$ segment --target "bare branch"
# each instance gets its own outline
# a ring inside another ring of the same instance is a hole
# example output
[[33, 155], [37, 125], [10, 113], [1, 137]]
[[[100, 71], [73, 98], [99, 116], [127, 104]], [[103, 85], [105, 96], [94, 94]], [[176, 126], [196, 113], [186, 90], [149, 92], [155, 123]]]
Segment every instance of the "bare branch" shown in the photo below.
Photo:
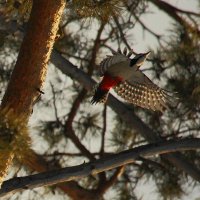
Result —
[[[51, 154], [44, 154], [44, 157], [52, 157], [59, 156], [57, 157], [61, 156], [60, 157], [66, 156], [71, 157], [82, 157], [86, 156], [81, 152], [82, 153], [73, 153], [59, 152], [55, 152]], [[114, 153], [112, 152], [104, 152], [104, 156], [112, 155]], [[93, 155], [96, 156], [100, 156], [100, 152], [99, 152], [90, 153]]]
[[162, 36], [156, 33], [152, 30], [149, 28], [148, 28], [146, 24], [141, 21], [143, 20], [140, 20], [140, 19], [137, 15], [133, 13], [134, 16], [139, 23], [143, 28], [145, 30], [149, 32], [150, 33], [159, 40], [161, 37]]
[[153, 156], [159, 154], [166, 154], [172, 152], [190, 150], [195, 150], [200, 148], [200, 138], [195, 138], [191, 139], [184, 139], [177, 141], [168, 141], [157, 143], [145, 145], [121, 152], [92, 162], [86, 163], [76, 166], [63, 168], [59, 170], [49, 171], [37, 174], [24, 177], [20, 177], [14, 178], [4, 182], [0, 191], [0, 198], [8, 194], [12, 194], [21, 190], [34, 188], [44, 186], [52, 185], [54, 184], [81, 178], [85, 177], [91, 174], [93, 175], [105, 171], [118, 167], [128, 164], [133, 162], [142, 156], [142, 157], [146, 157]]
[[101, 142], [100, 155], [104, 155], [105, 140], [105, 136], [107, 124], [106, 122], [107, 118], [107, 107], [105, 104], [104, 108], [102, 116], [103, 114], [102, 119], [103, 117], [103, 124], [102, 135]]
[[58, 111], [57, 112], [56, 101], [56, 96], [53, 84], [51, 82], [50, 84], [53, 96], [53, 104], [55, 115], [56, 121], [59, 122]]
[[113, 175], [112, 175], [110, 179], [104, 182], [102, 183], [104, 184], [99, 185], [97, 190], [99, 194], [103, 195], [111, 186], [115, 184], [118, 178], [123, 174], [125, 166], [121, 166], [117, 168]]
[[67, 131], [66, 132], [66, 136], [67, 136], [72, 140], [74, 144], [80, 151], [81, 152], [90, 160], [95, 160], [95, 158], [93, 154], [82, 144], [80, 140], [76, 135], [72, 127], [68, 127]]
[[167, 14], [181, 25], [186, 28], [191, 28], [189, 29], [199, 33], [200, 31], [200, 30], [197, 29], [199, 28], [194, 27], [185, 20], [180, 15], [179, 17], [178, 13], [192, 14], [196, 16], [199, 16], [199, 14], [191, 13], [188, 11], [186, 11], [179, 9], [164, 1], [151, 0], [147, 0], [152, 3], [156, 6], [161, 10], [162, 10], [167, 13]]
[[94, 160], [95, 158], [85, 146], [81, 143], [79, 139], [76, 135], [73, 129], [72, 124], [72, 123], [82, 101], [86, 95], [86, 91], [84, 88], [79, 94], [75, 100], [73, 104], [67, 120], [65, 126], [65, 136], [70, 138], [78, 149], [87, 157], [91, 160]]
[[123, 30], [119, 22], [117, 17], [114, 17], [114, 20], [118, 29], [122, 40], [128, 49], [129, 51], [133, 51], [131, 47], [127, 41], [127, 40], [124, 33], [123, 34]]
[[94, 42], [94, 45], [92, 51], [91, 59], [89, 63], [88, 70], [88, 75], [92, 75], [94, 68], [97, 54], [99, 50], [101, 41], [101, 36], [104, 30], [105, 24], [103, 23], [102, 22], [98, 30], [96, 38]]
[[85, 97], [87, 93], [88, 92], [84, 89], [82, 89], [74, 101], [71, 108], [70, 112], [68, 116], [68, 118], [66, 122], [66, 129], [68, 126], [72, 126], [72, 123], [80, 106], [81, 103]]
[[170, 4], [170, 7], [174, 9], [174, 10], [183, 14], [197, 16], [195, 17], [200, 17], [200, 13], [198, 13], [186, 10], [180, 9]]

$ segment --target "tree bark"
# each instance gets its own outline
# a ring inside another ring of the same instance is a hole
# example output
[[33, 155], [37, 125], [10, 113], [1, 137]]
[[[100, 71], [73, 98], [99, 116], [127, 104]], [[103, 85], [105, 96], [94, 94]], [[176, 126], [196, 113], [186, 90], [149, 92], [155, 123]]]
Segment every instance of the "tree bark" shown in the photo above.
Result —
[[42, 86], [44, 82], [46, 76], [47, 68], [47, 64], [51, 53], [61, 16], [65, 6], [65, 0], [55, 0], [51, 1], [47, 0], [33, 0], [33, 5], [32, 10], [28, 24], [27, 32], [22, 43], [18, 58], [5, 94], [3, 98], [1, 108], [6, 108], [13, 111], [16, 116], [21, 115], [27, 116], [27, 120], [31, 113], [33, 108], [34, 103], [37, 99], [40, 94]]
[[[23, 127], [26, 127], [29, 117], [32, 112], [33, 106], [41, 92], [41, 89], [45, 79], [47, 70], [47, 66], [53, 46], [59, 24], [66, 2], [65, 0], [33, 0], [32, 10], [28, 24], [27, 31], [21, 46], [17, 61], [12, 74], [0, 108], [1, 114], [3, 113], [6, 120], [0, 122], [0, 127], [5, 127], [1, 125], [6, 123], [6, 137], [11, 137], [7, 146], [1, 148], [1, 157], [5, 158], [0, 167], [0, 184], [7, 173], [9, 167], [12, 163], [13, 158], [17, 155], [16, 148], [23, 154], [26, 155], [28, 150], [22, 144], [27, 142], [27, 147], [29, 141], [18, 141], [19, 137], [23, 137], [23, 130], [20, 129], [20, 124], [15, 123], [15, 118], [19, 123], [23, 122]], [[20, 155], [21, 157], [26, 159], [26, 162], [31, 162], [32, 157], [25, 158], [25, 156]], [[12, 147], [5, 150], [10, 143]], [[3, 139], [1, 137], [0, 142], [3, 143]], [[11, 136], [15, 134], [15, 138]]]

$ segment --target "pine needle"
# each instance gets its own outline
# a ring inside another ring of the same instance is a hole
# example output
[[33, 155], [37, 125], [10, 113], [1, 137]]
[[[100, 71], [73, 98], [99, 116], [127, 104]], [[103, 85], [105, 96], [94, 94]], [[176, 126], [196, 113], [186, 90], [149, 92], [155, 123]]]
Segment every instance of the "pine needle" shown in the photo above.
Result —
[[91, 18], [93, 17], [98, 19], [102, 21], [107, 21], [113, 16], [118, 16], [120, 13], [122, 9], [122, 0], [73, 0], [70, 6], [80, 17], [87, 18]]

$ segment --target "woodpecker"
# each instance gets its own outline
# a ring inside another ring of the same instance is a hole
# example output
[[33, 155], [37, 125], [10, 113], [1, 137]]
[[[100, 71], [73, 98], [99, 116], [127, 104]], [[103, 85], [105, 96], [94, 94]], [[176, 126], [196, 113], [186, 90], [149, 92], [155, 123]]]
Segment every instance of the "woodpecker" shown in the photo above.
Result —
[[127, 52], [127, 48], [124, 48], [123, 53], [119, 48], [117, 52], [115, 51], [112, 52], [113, 56], [107, 56], [100, 64], [100, 72], [103, 77], [101, 82], [97, 86], [93, 97], [91, 101], [92, 104], [101, 103], [105, 103], [107, 99], [110, 89], [113, 88], [116, 93], [126, 101], [128, 102], [144, 108], [163, 112], [167, 108], [169, 103], [172, 96], [169, 92], [159, 87], [150, 80], [140, 69], [140, 68], [147, 58], [151, 52], [137, 54], [135, 57], [131, 58], [134, 52]]

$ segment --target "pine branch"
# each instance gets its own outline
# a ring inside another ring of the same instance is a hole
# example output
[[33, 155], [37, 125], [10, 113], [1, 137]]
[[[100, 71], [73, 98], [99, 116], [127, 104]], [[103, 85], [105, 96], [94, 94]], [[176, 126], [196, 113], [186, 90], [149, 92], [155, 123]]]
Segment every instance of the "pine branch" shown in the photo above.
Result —
[[107, 21], [113, 16], [118, 16], [120, 12], [122, 9], [122, 0], [97, 0], [99, 1], [91, 0], [72, 0], [74, 1], [70, 4], [69, 5], [70, 8], [75, 11], [77, 15], [84, 18], [84, 17], [89, 18], [87, 17], [91, 18], [93, 17], [98, 19], [102, 21]]
[[120, 153], [109, 156], [92, 162], [86, 163], [76, 166], [71, 167], [67, 167], [57, 170], [49, 171], [24, 177], [20, 177], [14, 178], [4, 182], [0, 191], [0, 197], [27, 189], [30, 189], [38, 187], [51, 185], [63, 182], [82, 178], [87, 176], [91, 174], [94, 175], [99, 173], [105, 171], [128, 164], [133, 162], [142, 156], [143, 157], [147, 157], [154, 156], [158, 154], [165, 154], [178, 151], [195, 150], [200, 148], [200, 138], [193, 138], [191, 139], [184, 139], [177, 141], [170, 140], [168, 141], [157, 143], [144, 145], [136, 148], [120, 152]]

